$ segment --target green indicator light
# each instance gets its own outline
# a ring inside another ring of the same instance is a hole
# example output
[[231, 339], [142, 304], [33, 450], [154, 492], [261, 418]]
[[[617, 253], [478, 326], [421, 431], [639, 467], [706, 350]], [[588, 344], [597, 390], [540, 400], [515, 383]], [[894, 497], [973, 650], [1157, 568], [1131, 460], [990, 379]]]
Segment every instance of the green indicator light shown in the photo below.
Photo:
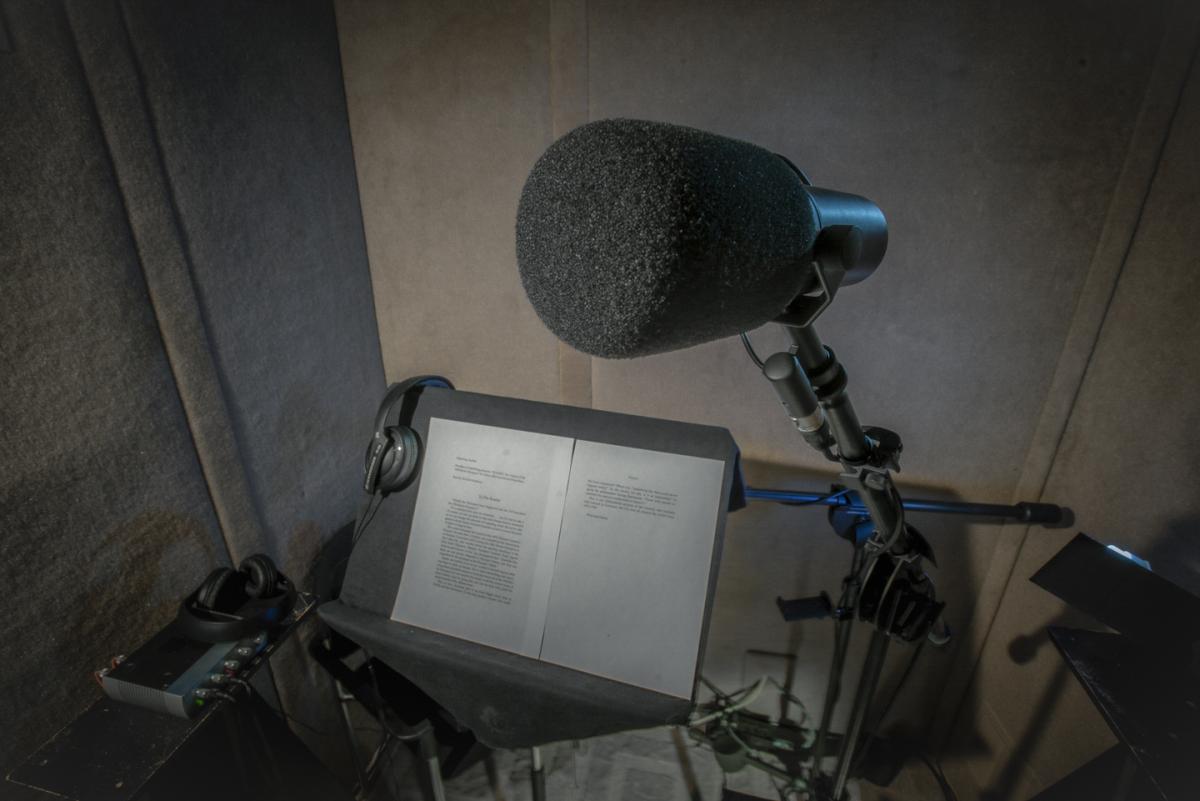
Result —
[[204, 700], [200, 698], [196, 698], [194, 702], [196, 706], [203, 706], [204, 704]]

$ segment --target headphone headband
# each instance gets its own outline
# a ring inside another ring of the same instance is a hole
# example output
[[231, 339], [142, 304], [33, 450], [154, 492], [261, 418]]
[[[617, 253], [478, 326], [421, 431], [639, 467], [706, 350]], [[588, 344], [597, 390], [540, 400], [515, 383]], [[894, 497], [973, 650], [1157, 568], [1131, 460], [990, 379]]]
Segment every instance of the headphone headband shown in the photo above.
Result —
[[441, 376], [433, 375], [423, 375], [409, 378], [403, 381], [391, 385], [381, 402], [376, 415], [374, 437], [378, 438], [382, 437], [387, 426], [387, 419], [391, 412], [404, 397], [407, 393], [420, 387], [429, 386], [448, 388], [453, 388], [450, 382]]
[[375, 429], [368, 457], [364, 481], [364, 490], [369, 493], [374, 493], [380, 469], [380, 463], [387, 444], [386, 430], [389, 417], [394, 409], [398, 408], [406, 395], [413, 390], [429, 386], [453, 389], [451, 382], [446, 378], [435, 375], [421, 375], [391, 385], [380, 404], [375, 421]]

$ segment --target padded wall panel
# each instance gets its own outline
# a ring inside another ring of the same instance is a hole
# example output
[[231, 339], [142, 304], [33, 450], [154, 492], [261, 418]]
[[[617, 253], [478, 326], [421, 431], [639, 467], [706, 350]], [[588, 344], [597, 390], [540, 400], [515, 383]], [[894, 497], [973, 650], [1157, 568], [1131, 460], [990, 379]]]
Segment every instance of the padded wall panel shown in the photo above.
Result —
[[[336, 557], [322, 552], [332, 535], [353, 518], [359, 497], [363, 454], [384, 383], [346, 110], [333, 8], [326, 0], [162, 3], [127, 0], [121, 9], [176, 218], [224, 406], [196, 399], [200, 425], [209, 430], [227, 426], [236, 441], [238, 459], [256, 519], [246, 528], [225, 531], [235, 558], [264, 550], [303, 588], [336, 570]], [[296, 731], [335, 770], [350, 771], [325, 677], [296, 640], [272, 664], [283, 704], [309, 725]], [[189, 322], [191, 311], [182, 307], [161, 319], [165, 330]], [[146, 195], [141, 201], [152, 207], [159, 199]]]
[[[863, 421], [894, 427], [905, 438], [904, 479], [1007, 502], [1023, 460], [1125, 152], [1161, 34], [1161, 3], [1018, 2], [987, 6], [942, 1], [880, 7], [878, 3], [754, 3], [733, 15], [723, 2], [640, 3], [635, 0], [593, 0], [588, 4], [590, 117], [637, 116], [682, 123], [755, 142], [783, 154], [807, 171], [817, 185], [863, 194], [878, 203], [889, 219], [888, 256], [869, 281], [843, 290], [817, 327], [848, 368], [852, 394]], [[593, 360], [596, 406], [730, 426], [749, 459], [822, 467], [822, 458], [804, 448], [734, 338], [680, 353], [629, 361]], [[767, 351], [784, 340], [765, 329], [755, 337]]]
[[118, 6], [83, 0], [68, 0], [66, 7], [89, 90], [114, 170], [117, 187], [147, 283], [152, 307], [180, 395], [216, 514], [236, 562], [262, 539], [261, 524], [250, 494], [192, 280], [190, 260], [170, 185], [164, 170], [153, 118], [144, 101], [144, 89], [123, 14]]
[[[21, 733], [30, 750], [96, 692], [86, 674], [112, 654], [136, 646], [214, 563], [266, 550], [304, 587], [311, 586], [317, 552], [354, 514], [363, 450], [384, 385], [341, 80], [334, 14], [330, 3], [67, 3], [5, 3], [3, 18], [12, 23], [11, 53], [0, 52], [3, 109], [4, 351], [4, 444], [15, 457], [4, 464], [4, 578], [24, 594], [19, 613], [2, 610], [15, 627], [13, 643], [31, 654], [4, 682], [4, 738]], [[343, 755], [332, 706], [306, 661], [275, 659], [285, 703], [309, 691], [302, 718], [335, 734], [315, 750], [329, 761]], [[15, 758], [15, 739], [0, 742], [0, 766]], [[72, 617], [65, 629], [45, 612], [61, 605]]]
[[4, 773], [97, 695], [90, 673], [118, 652], [133, 647], [173, 616], [181, 587], [193, 586], [226, 554], [154, 315], [109, 158], [66, 17], [57, 3], [4, 1], [0, 6], [12, 48], [0, 54], [0, 362], [0, 602], [5, 659], [0, 667], [0, 769]]
[[122, 7], [190, 259], [193, 282], [249, 486], [266, 534], [260, 543], [238, 531], [228, 533], [236, 556], [263, 549], [303, 580], [323, 540], [353, 517], [360, 490], [361, 459], [384, 384], [347, 120], [334, 15], [328, 1], [170, 3], [130, 0]]
[[516, 270], [514, 232], [517, 201], [530, 165], [551, 141], [549, 8], [547, 0], [526, 0], [492, 4], [455, 0], [437, 3], [340, 0], [338, 7], [348, 98], [385, 365], [390, 380], [426, 371], [445, 374], [463, 389], [548, 401], [559, 401], [558, 342], [546, 331], [525, 299]]
[[[892, 7], [875, 3], [753, 3], [734, 13], [721, 2], [653, 3], [593, 0], [588, 3], [590, 117], [633, 116], [677, 122], [749, 140], [778, 151], [808, 171], [816, 184], [867, 195], [883, 208], [891, 228], [888, 256], [869, 281], [843, 289], [817, 327], [847, 367], [851, 393], [862, 421], [895, 429], [904, 439], [902, 491], [970, 500], [1010, 503], [1111, 200], [1161, 38], [1164, 3], [1009, 3], [999, 7], [932, 1]], [[601, 408], [728, 426], [744, 450], [751, 480], [812, 486], [812, 473], [830, 475], [822, 459], [804, 446], [738, 342], [734, 339], [629, 362], [593, 359], [593, 400]], [[952, 670], [952, 649], [973, 644], [965, 631], [990, 564], [1000, 527], [924, 516], [916, 521], [935, 544], [939, 566], [933, 573], [948, 603], [947, 620], [960, 635], [947, 650], [926, 649], [923, 665], [893, 712], [893, 720], [928, 721]], [[706, 664], [734, 679], [741, 673], [741, 648], [795, 649], [814, 669], [800, 679], [818, 700], [829, 647], [825, 623], [806, 623], [784, 632], [763, 619], [777, 590], [754, 584], [749, 570], [720, 584], [714, 621], [756, 616], [758, 633], [747, 637], [732, 626], [722, 654], [710, 653]], [[797, 594], [836, 589], [847, 559], [843, 544], [825, 535], [818, 519], [795, 568]], [[730, 521], [730, 563], [769, 562], [779, 553], [759, 523], [804, 525], [804, 513], [774, 510]], [[787, 341], [766, 328], [752, 335], [764, 356]], [[884, 686], [897, 680], [906, 649], [895, 648]], [[715, 631], [709, 649], [722, 645]]]
[[[1196, 271], [1200, 237], [1194, 221], [1200, 217], [1200, 154], [1194, 145], [1200, 137], [1200, 63], [1194, 63], [1143, 213], [1049, 479], [1047, 491], [1076, 508], [1078, 529], [1149, 559], [1156, 572], [1200, 595], [1200, 457], [1200, 321], [1195, 312], [1200, 300], [1200, 274]], [[1028, 538], [986, 647], [954, 740], [988, 743], [988, 753], [966, 761], [978, 784], [998, 800], [1023, 798], [1094, 756], [1115, 740], [1044, 633], [1046, 625], [1090, 622], [1027, 580], [1071, 538], [1069, 534]]]

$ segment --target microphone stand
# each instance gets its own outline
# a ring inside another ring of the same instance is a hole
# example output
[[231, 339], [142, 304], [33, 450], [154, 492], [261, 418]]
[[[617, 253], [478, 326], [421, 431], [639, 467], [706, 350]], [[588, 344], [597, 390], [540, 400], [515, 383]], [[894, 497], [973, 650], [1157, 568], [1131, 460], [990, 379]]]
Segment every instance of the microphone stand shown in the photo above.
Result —
[[[932, 549], [917, 530], [905, 522], [905, 510], [975, 515], [1057, 527], [1072, 523], [1071, 511], [1051, 503], [1023, 503], [1012, 505], [943, 502], [927, 500], [902, 500], [891, 478], [903, 446], [898, 435], [886, 429], [862, 426], [849, 398], [846, 372], [831, 349], [823, 344], [811, 322], [828, 301], [800, 321], [780, 319], [792, 341], [792, 347], [759, 363], [797, 429], [810, 445], [840, 465], [847, 488], [825, 494], [747, 488], [746, 498], [802, 505], [822, 504], [831, 507], [830, 521], [838, 534], [852, 541], [855, 555], [836, 608], [824, 593], [818, 598], [778, 602], [786, 620], [833, 615], [835, 622], [834, 650], [820, 722], [811, 753], [814, 789], [820, 798], [841, 801], [850, 772], [861, 760], [862, 732], [893, 638], [915, 643], [926, 637], [936, 644], [946, 643], [950, 635], [944, 626], [934, 630], [944, 604], [937, 602], [933, 585], [920, 566], [922, 558], [933, 560]], [[830, 740], [832, 716], [840, 694], [842, 676], [855, 618], [873, 624], [872, 636], [850, 712], [845, 734], [839, 739], [836, 766], [830, 778], [820, 770]]]
[[[763, 370], [799, 430], [808, 443], [842, 465], [843, 477], [857, 489], [858, 498], [873, 523], [874, 533], [865, 543], [855, 538], [855, 567], [846, 582], [835, 618], [834, 652], [822, 715], [813, 750], [813, 772], [820, 777], [832, 716], [840, 691], [841, 679], [856, 611], [862, 619], [874, 619], [875, 626], [850, 713], [846, 731], [839, 745], [830, 798], [840, 801], [859, 745], [858, 741], [885, 662], [890, 641], [896, 634], [895, 621], [905, 597], [890, 597], [890, 613], [885, 621], [878, 618], [898, 575], [903, 574], [913, 586], [927, 584], [929, 596], [918, 637], [925, 636], [942, 608], [932, 600], [932, 585], [920, 570], [920, 557], [932, 555], [920, 534], [904, 523], [904, 508], [891, 476], [902, 447], [899, 437], [887, 430], [862, 427], [847, 392], [847, 375], [832, 350], [824, 345], [811, 323], [804, 325], [785, 325], [793, 343], [789, 353], [775, 354], [764, 363]], [[883, 558], [891, 564], [891, 573], [871, 609], [865, 609], [863, 591]]]
[[[1071, 511], [1054, 504], [1021, 502], [1013, 505], [983, 503], [942, 501], [926, 499], [904, 498], [901, 503], [904, 510], [1007, 520], [1059, 528], [1067, 526], [1072, 522]], [[821, 505], [834, 508], [839, 512], [858, 517], [870, 514], [855, 491], [839, 492], [835, 494], [762, 488], [746, 486], [745, 491], [746, 500], [774, 502], [786, 505], [807, 506]]]

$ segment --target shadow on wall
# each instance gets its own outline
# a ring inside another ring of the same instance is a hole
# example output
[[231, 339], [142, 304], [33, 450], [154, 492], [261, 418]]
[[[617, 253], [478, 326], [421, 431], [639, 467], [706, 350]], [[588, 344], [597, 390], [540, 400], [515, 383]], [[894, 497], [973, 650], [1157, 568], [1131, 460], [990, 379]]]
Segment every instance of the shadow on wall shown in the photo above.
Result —
[[[1048, 627], [1057, 626], [1106, 631], [1111, 630], [1088, 615], [1071, 608], [1066, 608], [1023, 633], [1011, 639], [1007, 648], [1008, 657], [1017, 670], [1032, 664], [1036, 658], [1048, 649], [1056, 662], [1033, 707], [1036, 711], [1015, 742], [1015, 746], [998, 772], [997, 777], [980, 795], [981, 801], [1011, 801], [1015, 799], [1027, 766], [1035, 754], [1047, 744], [1053, 718], [1060, 713], [1059, 700], [1075, 680], [1070, 669], [1058, 654], [1046, 631]], [[1149, 547], [1137, 551], [1137, 555], [1147, 560], [1157, 572], [1169, 574], [1173, 581], [1194, 594], [1200, 588], [1200, 567], [1181, 558], [1181, 553], [1200, 533], [1200, 518], [1188, 517], [1170, 522], [1157, 534]], [[1059, 604], [1048, 592], [1044, 594], [1049, 602]], [[1103, 542], [1103, 534], [1095, 534], [1096, 538]], [[1051, 783], [1063, 777], [1050, 777]], [[1168, 570], [1160, 571], [1159, 566], [1166, 566]], [[1097, 711], [1096, 720], [1099, 726], [1100, 717]], [[1195, 554], [1185, 554], [1193, 559]]]
[[[833, 647], [833, 622], [829, 619], [786, 623], [776, 606], [776, 598], [806, 597], [825, 591], [836, 601], [853, 552], [850, 544], [835, 535], [829, 523], [827, 506], [801, 507], [754, 501], [728, 519], [720, 574], [703, 668], [705, 676], [725, 690], [747, 685], [765, 671], [794, 691], [806, 708], [815, 727], [823, 703]], [[893, 644], [868, 724], [882, 733], [902, 735], [907, 748], [889, 749], [890, 758], [904, 761], [928, 750], [929, 710], [936, 707], [959, 640], [953, 639], [945, 648], [925, 647], [885, 720], [878, 719], [888, 698], [892, 696], [915, 650], [913, 644]], [[952, 629], [960, 632], [969, 618], [983, 577], [976, 566], [987, 564], [977, 551], [995, 545], [994, 527], [962, 516], [912, 512], [907, 517], [931, 542], [939, 567], [928, 568], [941, 598], [947, 602], [945, 617]], [[751, 461], [744, 463], [747, 484], [754, 487], [824, 492], [838, 479], [836, 473]], [[851, 645], [833, 726], [840, 729], [849, 709], [869, 637], [865, 626], [857, 625]], [[965, 500], [947, 490], [899, 485], [903, 496], [949, 501]], [[768, 700], [759, 711], [777, 713]]]
[[[1036, 711], [1000, 770], [996, 780], [980, 794], [981, 801], [1005, 801], [1012, 798], [1020, 787], [1025, 766], [1042, 743], [1051, 717], [1056, 709], [1056, 704], [1071, 679], [1069, 668], [1060, 658], [1034, 705]], [[1059, 626], [1093, 628], [1097, 625], [1080, 613], [1067, 609], [1041, 625], [1012, 639], [1008, 645], [1008, 656], [1015, 666], [1029, 665], [1044, 649], [1055, 650], [1047, 633], [1048, 626]]]

